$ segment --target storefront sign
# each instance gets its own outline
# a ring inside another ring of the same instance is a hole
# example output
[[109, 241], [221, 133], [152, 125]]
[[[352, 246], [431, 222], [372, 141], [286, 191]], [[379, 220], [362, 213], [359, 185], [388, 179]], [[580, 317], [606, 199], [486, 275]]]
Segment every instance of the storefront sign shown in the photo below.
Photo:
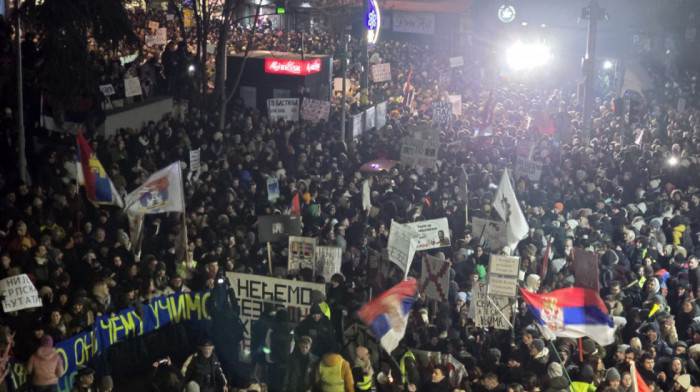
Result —
[[321, 71], [321, 59], [305, 60], [281, 59], [275, 59], [269, 58], [265, 60], [265, 73], [294, 75], [300, 75], [300, 76], [313, 74]]

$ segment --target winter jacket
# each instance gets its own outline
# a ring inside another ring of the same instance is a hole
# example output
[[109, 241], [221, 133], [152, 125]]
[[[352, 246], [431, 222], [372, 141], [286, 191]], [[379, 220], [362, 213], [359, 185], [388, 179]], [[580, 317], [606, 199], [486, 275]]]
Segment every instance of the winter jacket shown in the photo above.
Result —
[[569, 382], [565, 376], [558, 376], [549, 380], [549, 384], [547, 388], [543, 392], [562, 392], [566, 391], [569, 387]]
[[58, 379], [63, 373], [63, 361], [54, 348], [50, 347], [40, 347], [35, 354], [32, 355], [27, 364], [27, 373], [33, 374], [32, 383], [37, 386], [41, 386], [54, 385], [58, 384]]
[[[354, 381], [351, 367], [349, 362], [343, 359], [341, 355], [332, 353], [324, 355], [315, 373], [314, 392], [325, 392], [332, 389], [331, 385], [343, 382], [344, 386], [344, 392], [354, 392]], [[340, 365], [340, 371], [338, 379], [325, 379], [323, 375], [327, 370], [338, 367]]]

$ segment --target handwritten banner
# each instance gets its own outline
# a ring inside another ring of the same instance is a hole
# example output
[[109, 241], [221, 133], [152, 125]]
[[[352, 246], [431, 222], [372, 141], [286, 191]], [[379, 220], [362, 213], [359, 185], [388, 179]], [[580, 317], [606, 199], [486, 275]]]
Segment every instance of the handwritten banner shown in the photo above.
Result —
[[322, 119], [328, 121], [329, 114], [331, 105], [329, 101], [325, 101], [312, 99], [308, 98], [304, 98], [301, 106], [300, 113], [301, 119], [309, 121], [315, 123]]
[[371, 70], [372, 78], [374, 82], [380, 82], [389, 81], [392, 79], [391, 74], [391, 67], [390, 63], [384, 63], [371, 66]]
[[0, 281], [0, 296], [2, 296], [2, 304], [4, 312], [10, 312], [29, 308], [42, 307], [42, 301], [34, 285], [25, 273], [20, 275], [7, 278]]
[[275, 122], [279, 120], [290, 121], [299, 121], [299, 98], [274, 98], [267, 100], [268, 114], [269, 120]]
[[393, 19], [393, 31], [398, 32], [425, 34], [434, 34], [435, 30], [435, 14], [414, 13], [394, 11], [392, 21]]

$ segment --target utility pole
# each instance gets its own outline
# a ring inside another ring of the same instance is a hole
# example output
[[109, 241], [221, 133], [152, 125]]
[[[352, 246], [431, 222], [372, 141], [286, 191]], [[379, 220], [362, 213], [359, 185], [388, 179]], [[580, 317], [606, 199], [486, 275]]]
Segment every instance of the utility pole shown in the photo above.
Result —
[[343, 34], [343, 43], [344, 47], [342, 63], [343, 74], [342, 85], [342, 91], [341, 114], [341, 141], [345, 142], [346, 138], [346, 81], [347, 77], [348, 55], [348, 44], [351, 38], [350, 34]]
[[26, 146], [24, 120], [23, 103], [23, 84], [22, 65], [21, 42], [21, 27], [19, 7], [19, 0], [15, 0], [16, 29], [15, 33], [16, 43], [17, 91], [18, 106], [17, 110], [18, 120], [18, 154], [19, 152], [18, 162], [20, 178], [25, 184], [28, 184], [28, 176], [26, 154]]
[[586, 55], [583, 60], [584, 88], [583, 117], [584, 138], [586, 143], [590, 140], [591, 126], [591, 118], [593, 103], [595, 80], [596, 76], [595, 69], [595, 55], [597, 31], [597, 21], [606, 17], [605, 10], [601, 8], [596, 0], [591, 0], [588, 6], [582, 9], [582, 19], [589, 19]]

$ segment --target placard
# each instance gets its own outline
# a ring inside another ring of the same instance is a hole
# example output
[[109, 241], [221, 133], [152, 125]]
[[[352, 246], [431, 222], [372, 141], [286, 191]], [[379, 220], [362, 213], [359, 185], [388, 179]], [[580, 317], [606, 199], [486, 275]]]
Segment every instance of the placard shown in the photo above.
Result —
[[124, 79], [125, 97], [131, 97], [135, 96], [142, 95], [141, 85], [139, 78], [133, 77], [132, 78]]
[[263, 312], [265, 303], [273, 304], [276, 309], [287, 309], [290, 323], [295, 324], [299, 322], [309, 315], [312, 304], [311, 299], [311, 292], [316, 291], [325, 292], [325, 284], [320, 284], [295, 280], [273, 278], [257, 275], [228, 272], [226, 274], [234, 291], [240, 313], [239, 315], [245, 327], [245, 337], [248, 344], [251, 334], [251, 327], [260, 317]]
[[392, 19], [393, 23], [393, 31], [398, 32], [424, 34], [434, 34], [435, 30], [435, 15], [431, 13], [419, 13], [403, 12], [394, 10]]
[[[342, 92], [342, 84], [343, 78], [339, 77], [333, 79], [333, 88], [334, 92]], [[346, 93], [350, 92], [353, 82], [351, 79], [347, 78], [346, 81]]]
[[452, 68], [459, 67], [464, 65], [462, 56], [458, 56], [456, 57], [452, 57], [449, 59], [450, 67]]
[[156, 45], [157, 43], [157, 39], [156, 35], [146, 34], [145, 37], [145, 42], [146, 46], [150, 47]]
[[201, 169], [201, 149], [199, 148], [195, 150], [190, 150], [190, 171], [196, 171]]
[[452, 120], [452, 103], [450, 102], [439, 101], [434, 103], [433, 108], [433, 120], [435, 124], [439, 125], [443, 125], [450, 124]]
[[156, 31], [156, 37], [155, 35], [157, 45], [167, 45], [167, 28], [163, 27], [162, 28], [158, 28]]
[[2, 305], [5, 313], [29, 308], [42, 307], [42, 301], [35, 287], [26, 274], [21, 274], [11, 277], [9, 277], [0, 281], [0, 296], [2, 296]]
[[456, 116], [461, 116], [462, 114], [462, 108], [461, 95], [450, 95], [448, 96], [448, 100], [452, 105], [452, 114]]
[[490, 295], [498, 295], [508, 297], [516, 297], [516, 292], [518, 285], [517, 281], [517, 277], [503, 277], [489, 276], [488, 293]]
[[107, 97], [115, 94], [115, 90], [112, 84], [107, 84], [105, 85], [100, 85], [100, 90], [103, 94], [103, 95]]
[[[513, 302], [510, 298], [503, 296], [487, 294], [487, 284], [483, 282], [477, 282], [473, 289], [473, 297], [471, 305], [475, 309], [474, 320], [475, 326], [480, 327], [490, 327], [491, 325], [496, 329], [501, 329], [506, 330], [510, 329], [510, 319], [512, 319]], [[486, 296], [490, 297], [491, 301]]]
[[375, 126], [379, 129], [383, 128], [386, 124], [387, 120], [387, 100], [376, 105], [375, 118]]
[[194, 15], [193, 10], [189, 9], [185, 9], [183, 10], [183, 14], [184, 22], [183, 20], [184, 25], [186, 28], [191, 27], [193, 27], [194, 23]]
[[416, 250], [417, 242], [420, 235], [411, 229], [392, 220], [389, 234], [387, 250], [389, 260], [398, 266], [404, 273], [406, 277]]
[[160, 25], [159, 22], [155, 21], [149, 21], [148, 24], [148, 26], [150, 30], [154, 30], [158, 29]]
[[316, 275], [322, 275], [325, 279], [329, 283], [333, 275], [341, 272], [342, 248], [331, 246], [316, 246]]
[[168, 13], [167, 15], [166, 13], [166, 21], [170, 21], [174, 20], [175, 15], [173, 14]]
[[215, 54], [216, 48], [217, 47], [213, 44], [208, 42], [207, 44], [206, 51], [209, 54]]
[[448, 298], [450, 279], [450, 269], [451, 263], [437, 257], [423, 254], [423, 260], [420, 284], [420, 291], [425, 293], [428, 298], [440, 301], [447, 302]]
[[295, 122], [299, 120], [299, 98], [272, 98], [274, 99], [267, 99], [268, 115], [270, 122], [275, 122], [279, 120], [290, 121]]
[[416, 251], [432, 249], [451, 245], [449, 226], [447, 217], [431, 220], [406, 223], [405, 226], [413, 230], [419, 234], [416, 247]]
[[321, 119], [328, 121], [329, 114], [331, 105], [329, 101], [324, 101], [320, 100], [312, 99], [305, 97], [303, 100], [300, 111], [300, 115], [301, 119], [309, 121], [313, 123], [317, 123]]
[[487, 220], [482, 218], [474, 217], [472, 219], [472, 232], [477, 238], [481, 236], [484, 244], [488, 246], [490, 249], [495, 250], [500, 249], [507, 245], [507, 237], [505, 223], [504, 221]]
[[317, 241], [317, 238], [307, 237], [291, 236], [289, 237], [288, 258], [288, 273], [292, 274], [297, 273], [303, 269], [307, 268], [313, 270], [315, 266], [316, 256], [315, 250]]
[[267, 179], [267, 187], [268, 201], [274, 202], [275, 201], [280, 197], [280, 193], [278, 179], [276, 178], [271, 178]]
[[439, 143], [431, 140], [418, 139], [414, 137], [404, 137], [402, 144], [400, 159], [401, 162], [411, 166], [417, 166], [429, 168], [435, 167], [438, 153]]
[[381, 82], [388, 81], [392, 80], [391, 73], [391, 67], [390, 63], [381, 63], [383, 64], [378, 64], [370, 66], [372, 77], [373, 82]]
[[290, 236], [297, 236], [301, 235], [301, 217], [298, 215], [262, 215], [258, 217], [258, 237], [261, 242], [278, 242], [286, 240]]
[[490, 254], [488, 270], [489, 275], [500, 275], [506, 277], [518, 277], [520, 259], [517, 257], [498, 255], [492, 253]]
[[370, 130], [376, 126], [376, 110], [374, 106], [373, 106], [366, 109], [364, 114], [365, 124], [365, 130]]
[[541, 175], [542, 175], [543, 163], [518, 156], [516, 162], [514, 173], [514, 178], [517, 179], [524, 177], [527, 177], [531, 181], [540, 181]]
[[353, 138], [359, 137], [362, 133], [363, 127], [363, 113], [359, 113], [351, 117], [352, 135]]

